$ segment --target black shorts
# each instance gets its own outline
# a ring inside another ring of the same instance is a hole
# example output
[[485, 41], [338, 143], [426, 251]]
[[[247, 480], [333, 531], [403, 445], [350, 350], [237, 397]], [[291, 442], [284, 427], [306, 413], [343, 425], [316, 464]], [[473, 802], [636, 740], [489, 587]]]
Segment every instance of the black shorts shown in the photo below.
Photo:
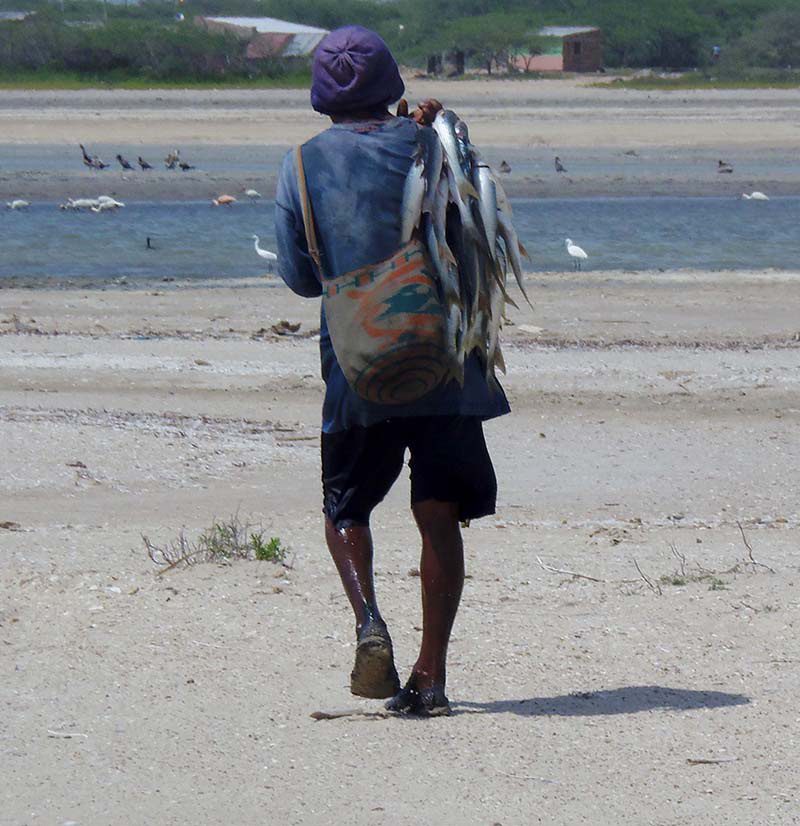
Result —
[[481, 420], [477, 417], [461, 416], [427, 416], [391, 419], [368, 427], [354, 427], [345, 431], [322, 435], [322, 477], [325, 515], [339, 528], [351, 525], [368, 525], [371, 512], [385, 497], [402, 470], [406, 448], [410, 450], [411, 504], [431, 499], [458, 504], [459, 520], [475, 519], [495, 512], [497, 485], [495, 473], [485, 442]]

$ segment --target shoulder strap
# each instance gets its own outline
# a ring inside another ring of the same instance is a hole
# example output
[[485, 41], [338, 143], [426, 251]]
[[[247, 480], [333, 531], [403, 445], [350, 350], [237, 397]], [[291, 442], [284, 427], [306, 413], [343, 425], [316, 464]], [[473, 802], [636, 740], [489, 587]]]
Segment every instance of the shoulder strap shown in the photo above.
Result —
[[321, 276], [322, 274], [321, 257], [314, 225], [312, 209], [307, 186], [302, 154], [302, 144], [296, 148], [296, 168], [301, 207], [306, 238], [309, 254], [317, 267]]

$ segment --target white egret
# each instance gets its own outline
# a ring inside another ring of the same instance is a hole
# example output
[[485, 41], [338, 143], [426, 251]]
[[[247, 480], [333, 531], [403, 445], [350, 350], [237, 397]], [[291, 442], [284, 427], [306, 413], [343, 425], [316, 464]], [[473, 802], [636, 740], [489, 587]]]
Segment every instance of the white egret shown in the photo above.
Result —
[[581, 266], [581, 260], [588, 260], [588, 255], [581, 247], [574, 244], [571, 239], [567, 238], [565, 241], [566, 249], [568, 253], [574, 260], [574, 265], [576, 269], [580, 270]]
[[748, 200], [753, 200], [768, 201], [769, 197], [765, 193], [758, 191], [754, 191], [750, 194], [742, 193], [742, 198]]
[[8, 208], [13, 210], [22, 209], [29, 207], [30, 205], [28, 201], [21, 199], [16, 199], [11, 201], [6, 204]]
[[64, 208], [77, 210], [95, 207], [100, 203], [99, 199], [82, 198], [76, 199], [69, 198]]
[[247, 198], [254, 201], [259, 199], [263, 196], [256, 190], [251, 188], [252, 189], [246, 189], [244, 192]]
[[277, 261], [277, 256], [274, 252], [264, 249], [259, 246], [259, 236], [254, 234], [252, 237], [254, 240], [254, 245], [256, 253], [261, 257], [267, 260], [272, 262]]
[[116, 200], [110, 196], [102, 195], [97, 197], [98, 206], [102, 206], [106, 209], [113, 208], [117, 208], [124, 207], [125, 204]]

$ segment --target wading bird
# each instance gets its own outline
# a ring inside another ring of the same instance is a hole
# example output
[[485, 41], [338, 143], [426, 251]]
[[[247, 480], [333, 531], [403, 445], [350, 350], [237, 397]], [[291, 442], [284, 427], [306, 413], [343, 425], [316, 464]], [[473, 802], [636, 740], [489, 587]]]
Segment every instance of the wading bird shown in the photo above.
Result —
[[174, 170], [179, 160], [179, 150], [176, 148], [169, 153], [164, 160], [165, 165], [167, 169]]
[[139, 165], [142, 170], [151, 170], [153, 167], [139, 155], [137, 159]]
[[511, 171], [511, 167], [506, 160], [502, 160], [498, 168], [500, 173], [509, 174]]
[[765, 193], [758, 191], [754, 191], [750, 194], [742, 193], [742, 199], [751, 200], [768, 201], [769, 197]]
[[7, 208], [14, 210], [24, 209], [30, 206], [29, 202], [25, 200], [21, 199], [16, 199], [6, 203]]
[[234, 197], [226, 194], [223, 194], [212, 200], [212, 206], [230, 206], [238, 200]]
[[86, 151], [83, 145], [79, 144], [83, 157], [83, 163], [90, 168], [97, 169], [104, 169], [108, 167], [108, 164], [104, 162], [96, 155], [90, 156]]
[[195, 169], [196, 167], [186, 162], [182, 161], [181, 160], [178, 164], [178, 165], [182, 171], [186, 171]]
[[245, 189], [244, 194], [252, 201], [258, 200], [262, 197], [260, 193], [254, 189]]
[[559, 157], [557, 155], [554, 160], [555, 169], [557, 173], [566, 173], [567, 171], [563, 165]]
[[124, 158], [121, 154], [116, 154], [116, 158], [119, 163], [124, 170], [133, 170], [134, 168], [129, 161]]
[[589, 259], [587, 253], [579, 246], [573, 244], [572, 239], [565, 239], [566, 250], [573, 260], [574, 269], [581, 270], [581, 261]]
[[718, 160], [718, 165], [717, 172], [719, 173], [728, 174], [733, 173], [733, 166], [730, 164], [722, 160]]
[[277, 261], [277, 256], [274, 252], [264, 249], [259, 246], [259, 236], [254, 234], [252, 237], [254, 240], [254, 245], [256, 253], [261, 257], [267, 260], [272, 262]]

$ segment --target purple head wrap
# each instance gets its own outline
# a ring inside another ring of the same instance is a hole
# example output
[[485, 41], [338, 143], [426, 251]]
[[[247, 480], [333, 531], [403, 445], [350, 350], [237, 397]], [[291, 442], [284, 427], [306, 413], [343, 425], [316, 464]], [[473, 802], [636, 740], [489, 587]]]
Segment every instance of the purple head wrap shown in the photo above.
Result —
[[312, 71], [311, 104], [316, 111], [329, 115], [368, 110], [393, 103], [402, 96], [405, 88], [399, 73], [397, 64], [385, 42], [374, 32], [360, 26], [352, 25], [333, 30], [320, 43], [315, 52]]

